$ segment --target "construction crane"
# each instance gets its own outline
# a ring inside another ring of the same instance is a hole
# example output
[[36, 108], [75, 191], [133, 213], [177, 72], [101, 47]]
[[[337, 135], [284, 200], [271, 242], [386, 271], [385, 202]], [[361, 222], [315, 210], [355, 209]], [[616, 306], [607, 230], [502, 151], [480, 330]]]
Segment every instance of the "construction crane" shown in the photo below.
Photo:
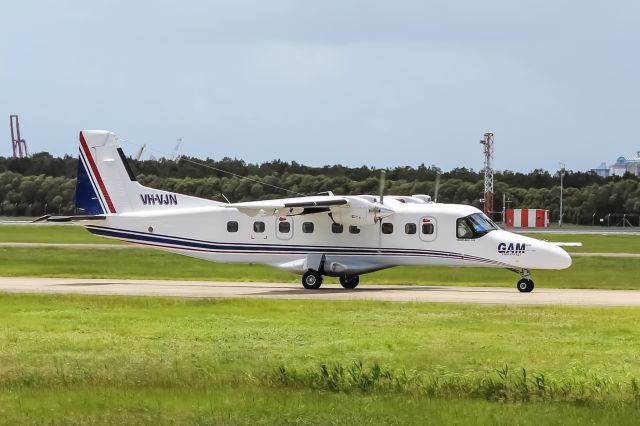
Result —
[[139, 149], [136, 154], [135, 156], [135, 160], [140, 161], [141, 158], [144, 150], [145, 150], [146, 146], [146, 144], [143, 144]]
[[492, 163], [494, 150], [493, 141], [493, 133], [485, 133], [483, 138], [480, 142], [484, 147], [483, 151], [484, 153], [484, 199], [483, 198], [484, 206], [483, 212], [492, 219], [494, 203], [493, 202], [494, 198], [493, 183], [493, 176], [494, 172]]
[[19, 120], [18, 115], [10, 115], [10, 120], [11, 134], [13, 153], [13, 158], [21, 158], [28, 157], [28, 153], [26, 141], [21, 138], [20, 131]]

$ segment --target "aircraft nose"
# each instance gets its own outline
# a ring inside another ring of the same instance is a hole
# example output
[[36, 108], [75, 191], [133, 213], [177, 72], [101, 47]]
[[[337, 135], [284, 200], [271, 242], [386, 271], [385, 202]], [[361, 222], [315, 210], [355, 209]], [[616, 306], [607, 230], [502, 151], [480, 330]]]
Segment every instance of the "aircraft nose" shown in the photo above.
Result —
[[547, 262], [552, 265], [552, 269], [564, 269], [569, 268], [572, 264], [572, 259], [568, 253], [562, 248], [550, 243], [546, 243], [545, 248], [548, 254], [547, 257]]

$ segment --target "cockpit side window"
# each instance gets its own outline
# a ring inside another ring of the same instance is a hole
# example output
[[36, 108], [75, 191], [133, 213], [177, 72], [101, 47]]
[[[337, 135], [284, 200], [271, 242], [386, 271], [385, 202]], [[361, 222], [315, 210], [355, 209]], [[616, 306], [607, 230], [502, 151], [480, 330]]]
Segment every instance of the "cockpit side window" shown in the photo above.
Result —
[[457, 238], [462, 239], [470, 239], [474, 237], [473, 232], [469, 226], [467, 222], [466, 218], [458, 218], [456, 224], [456, 234]]
[[456, 220], [456, 234], [458, 239], [470, 239], [479, 238], [494, 230], [500, 229], [495, 223], [482, 213], [476, 213]]

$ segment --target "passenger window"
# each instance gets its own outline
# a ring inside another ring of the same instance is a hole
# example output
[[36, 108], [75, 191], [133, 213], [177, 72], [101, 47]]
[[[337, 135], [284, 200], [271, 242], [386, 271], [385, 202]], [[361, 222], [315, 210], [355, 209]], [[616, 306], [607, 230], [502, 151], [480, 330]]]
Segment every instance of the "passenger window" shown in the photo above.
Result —
[[423, 223], [422, 226], [422, 233], [426, 235], [430, 235], [434, 233], [434, 225], [431, 223]]
[[456, 225], [456, 232], [457, 238], [464, 239], [470, 239], [474, 236], [473, 232], [467, 223], [465, 219], [466, 218], [461, 218], [457, 220]]
[[227, 224], [227, 231], [230, 232], [238, 232], [239, 227], [237, 221], [228, 221]]
[[314, 223], [310, 222], [303, 222], [302, 227], [302, 231], [305, 233], [313, 233], [314, 231]]
[[349, 227], [349, 232], [352, 234], [359, 234], [360, 232], [360, 231], [359, 227], [352, 225], [350, 226]]
[[393, 224], [391, 223], [382, 223], [381, 229], [383, 234], [392, 234], [393, 232]]
[[255, 221], [253, 225], [253, 229], [255, 233], [263, 233], [265, 230], [265, 223], [261, 221]]
[[332, 223], [332, 232], [335, 233], [343, 233], [343, 225], [338, 223]]
[[405, 226], [405, 233], [408, 234], [415, 234], [417, 231], [417, 227], [415, 223], [406, 223]]
[[289, 233], [291, 230], [291, 223], [289, 222], [279, 222], [278, 225], [278, 229], [280, 233]]

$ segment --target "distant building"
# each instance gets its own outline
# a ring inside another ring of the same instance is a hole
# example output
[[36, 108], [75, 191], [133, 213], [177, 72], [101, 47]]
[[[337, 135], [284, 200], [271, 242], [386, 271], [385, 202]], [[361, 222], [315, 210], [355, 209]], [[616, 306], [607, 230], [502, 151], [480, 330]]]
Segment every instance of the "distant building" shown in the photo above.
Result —
[[598, 176], [605, 177], [609, 177], [610, 175], [610, 170], [608, 166], [607, 166], [605, 162], [603, 162], [596, 168], [591, 170], [594, 171]]
[[597, 174], [602, 177], [617, 176], [622, 176], [626, 173], [630, 173], [640, 177], [640, 151], [637, 151], [635, 157], [628, 159], [622, 156], [618, 157], [615, 163], [612, 164], [607, 167], [603, 161], [597, 168], [591, 169]]

